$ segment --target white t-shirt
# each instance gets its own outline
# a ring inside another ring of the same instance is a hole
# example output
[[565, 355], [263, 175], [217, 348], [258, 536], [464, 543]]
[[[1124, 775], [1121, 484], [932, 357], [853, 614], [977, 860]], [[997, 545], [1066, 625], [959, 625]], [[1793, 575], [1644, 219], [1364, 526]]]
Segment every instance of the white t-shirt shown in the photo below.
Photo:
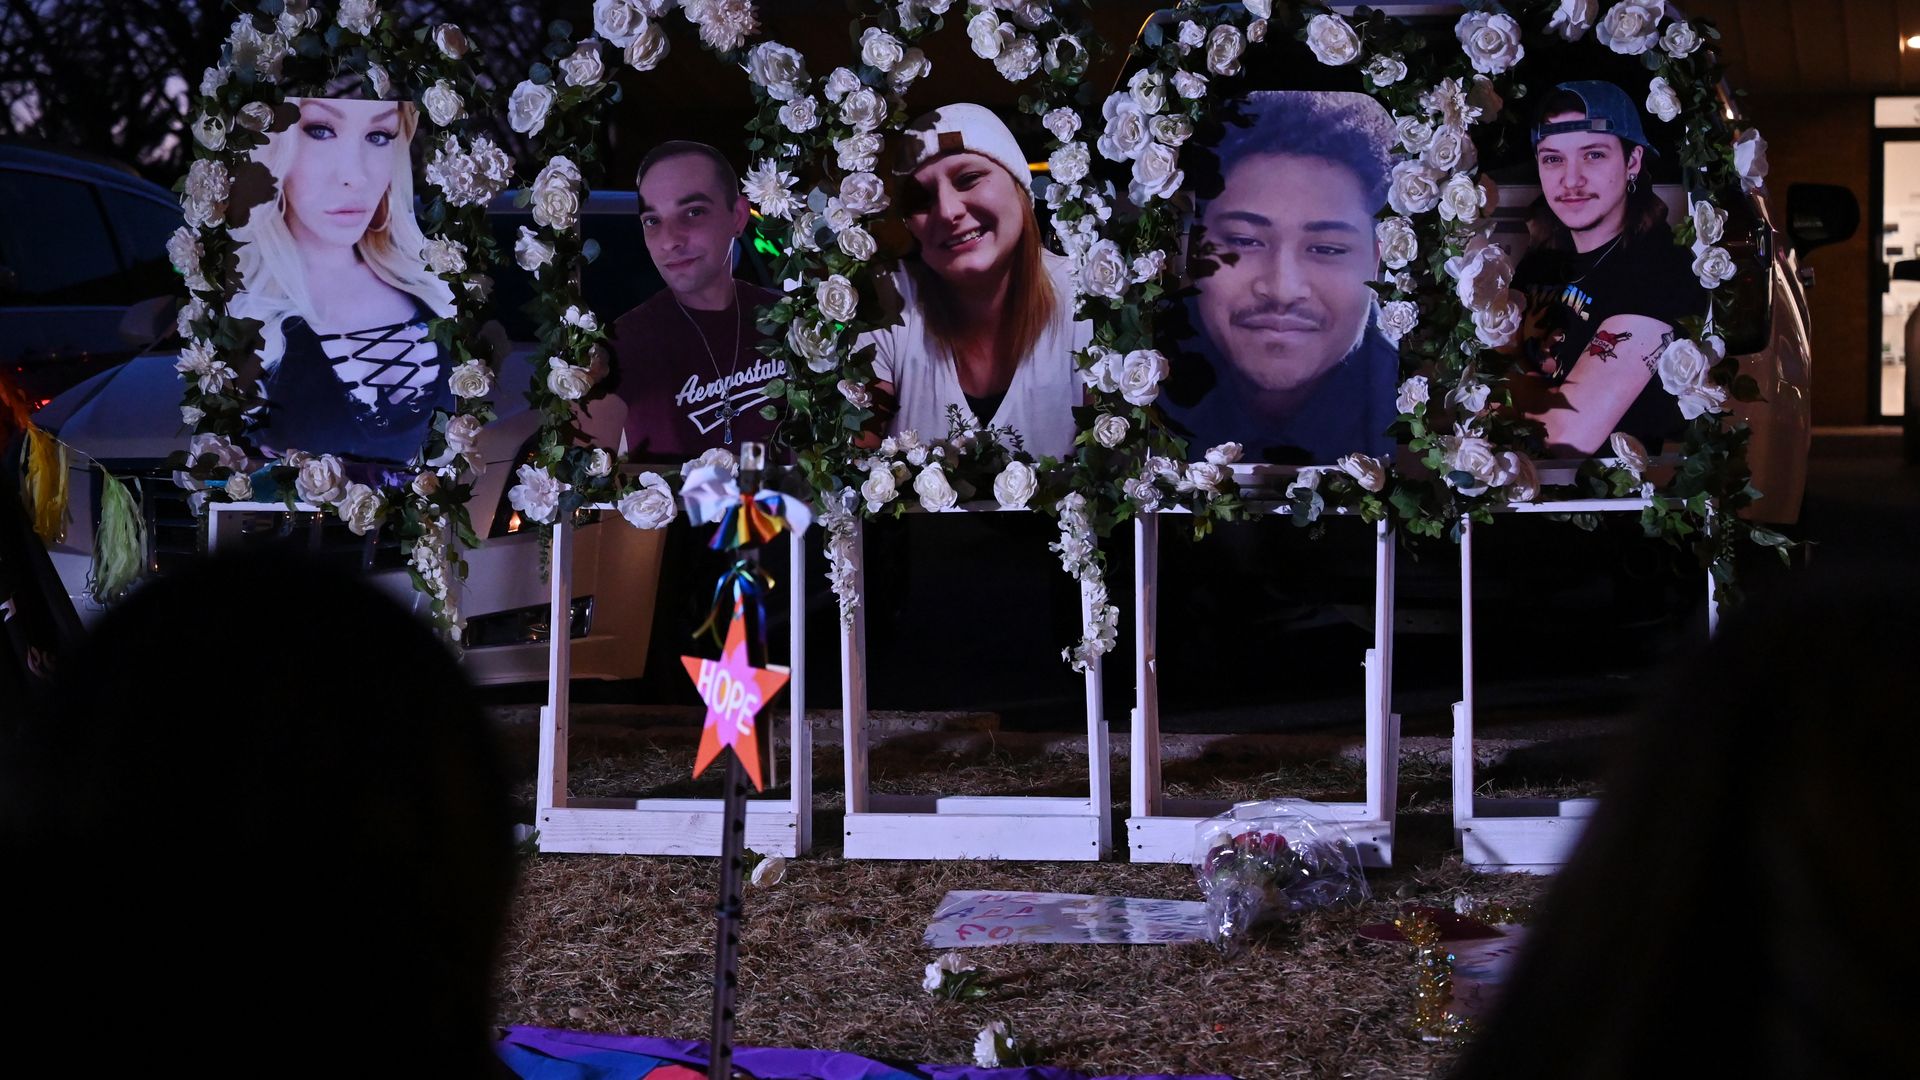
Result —
[[[1072, 354], [1087, 347], [1093, 338], [1091, 321], [1073, 319], [1074, 298], [1068, 258], [1043, 251], [1043, 259], [1053, 283], [1057, 304], [1054, 318], [1041, 333], [1029, 355], [1020, 362], [997, 412], [982, 425], [1014, 429], [1021, 434], [1024, 448], [1034, 456], [1069, 457], [1078, 431], [1071, 411], [1083, 401], [1083, 389]], [[900, 323], [861, 336], [855, 347], [873, 343], [875, 380], [893, 384], [900, 406], [889, 422], [889, 434], [912, 429], [929, 438], [945, 438], [949, 430], [948, 405], [958, 405], [963, 415], [981, 424], [966, 401], [951, 353], [929, 335], [911, 275], [903, 266], [890, 276], [901, 301]]]

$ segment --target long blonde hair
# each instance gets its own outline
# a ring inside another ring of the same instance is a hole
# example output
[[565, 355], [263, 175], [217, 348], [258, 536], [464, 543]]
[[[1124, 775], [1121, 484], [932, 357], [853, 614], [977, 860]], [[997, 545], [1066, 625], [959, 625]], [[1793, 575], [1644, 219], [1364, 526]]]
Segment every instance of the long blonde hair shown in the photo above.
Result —
[[[254, 208], [249, 224], [234, 230], [243, 290], [234, 297], [233, 313], [263, 322], [262, 371], [271, 373], [285, 352], [284, 319], [295, 314], [311, 322], [317, 317], [296, 241], [287, 224], [284, 178], [299, 150], [297, 124], [269, 135], [266, 145], [253, 151], [252, 157], [275, 177], [275, 198]], [[419, 301], [437, 316], [446, 317], [454, 312], [451, 288], [424, 265], [422, 253], [427, 241], [413, 214], [413, 175], [409, 146], [419, 124], [414, 105], [397, 101], [398, 152], [392, 156], [394, 166], [379, 216], [387, 221], [384, 229], [369, 229], [354, 246], [359, 258], [379, 280]]]

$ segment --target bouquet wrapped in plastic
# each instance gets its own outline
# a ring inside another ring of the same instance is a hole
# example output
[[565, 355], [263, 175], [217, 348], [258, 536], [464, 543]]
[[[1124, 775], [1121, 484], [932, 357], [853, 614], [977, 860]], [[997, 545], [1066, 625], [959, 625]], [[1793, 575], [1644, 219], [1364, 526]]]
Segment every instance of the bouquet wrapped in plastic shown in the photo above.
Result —
[[1308, 910], [1362, 902], [1370, 897], [1357, 848], [1337, 823], [1311, 819], [1283, 802], [1244, 802], [1198, 826], [1195, 871], [1207, 903], [1210, 936], [1223, 949], [1232, 951], [1243, 945], [1248, 931], [1267, 918]]

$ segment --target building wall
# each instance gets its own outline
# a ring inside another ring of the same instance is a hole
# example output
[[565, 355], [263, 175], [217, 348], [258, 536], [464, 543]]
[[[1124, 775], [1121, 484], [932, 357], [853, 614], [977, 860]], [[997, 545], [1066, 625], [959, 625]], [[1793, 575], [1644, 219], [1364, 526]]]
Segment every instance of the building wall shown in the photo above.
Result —
[[1870, 365], [1878, 346], [1878, 319], [1869, 319], [1871, 289], [1869, 231], [1876, 216], [1868, 202], [1873, 143], [1871, 95], [1752, 95], [1743, 102], [1743, 110], [1767, 140], [1770, 168], [1767, 185], [1771, 210], [1784, 227], [1786, 190], [1795, 182], [1839, 183], [1853, 192], [1861, 207], [1861, 226], [1852, 239], [1811, 252], [1802, 264], [1815, 272], [1816, 284], [1808, 296], [1813, 329], [1813, 417], [1817, 425], [1855, 425], [1868, 423], [1872, 409], [1868, 397]]

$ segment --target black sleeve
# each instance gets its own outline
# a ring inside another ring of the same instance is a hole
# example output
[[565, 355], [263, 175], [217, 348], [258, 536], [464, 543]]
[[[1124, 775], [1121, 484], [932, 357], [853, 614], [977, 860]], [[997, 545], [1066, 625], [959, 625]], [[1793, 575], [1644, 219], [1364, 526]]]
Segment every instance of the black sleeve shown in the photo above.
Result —
[[1637, 309], [1629, 309], [1678, 327], [1680, 318], [1703, 318], [1708, 311], [1709, 294], [1701, 285], [1692, 268], [1692, 255], [1688, 248], [1668, 240], [1659, 250], [1659, 258], [1648, 260], [1651, 264], [1638, 300], [1643, 301]]

